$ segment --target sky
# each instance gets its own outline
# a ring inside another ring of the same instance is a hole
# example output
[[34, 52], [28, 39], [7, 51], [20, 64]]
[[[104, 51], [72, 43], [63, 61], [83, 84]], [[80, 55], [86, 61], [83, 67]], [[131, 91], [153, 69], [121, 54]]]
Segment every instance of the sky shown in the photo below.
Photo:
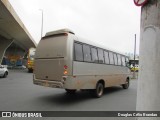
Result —
[[141, 11], [140, 7], [135, 6], [133, 0], [9, 0], [9, 1], [28, 30], [36, 42], [37, 44], [40, 40], [41, 36], [42, 14], [41, 8], [43, 11], [43, 20], [44, 18], [43, 27], [43, 37], [47, 32], [65, 28], [71, 29], [76, 35], [81, 37], [98, 43], [98, 44], [102, 44], [107, 47], [123, 53], [133, 53], [134, 49], [135, 33], [137, 37], [137, 46], [136, 53], [140, 52], [139, 51], [140, 21], [140, 15]]

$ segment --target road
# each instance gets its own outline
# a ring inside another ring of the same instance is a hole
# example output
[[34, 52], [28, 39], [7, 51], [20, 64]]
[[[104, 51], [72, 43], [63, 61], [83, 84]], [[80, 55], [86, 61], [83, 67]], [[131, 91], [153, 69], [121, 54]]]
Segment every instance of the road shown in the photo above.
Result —
[[41, 86], [34, 85], [32, 82], [32, 73], [28, 73], [27, 70], [10, 70], [9, 75], [7, 78], [0, 78], [0, 111], [134, 111], [136, 110], [136, 106], [137, 84], [137, 80], [131, 80], [131, 84], [129, 89], [125, 90], [120, 87], [113, 87], [105, 89], [105, 91], [103, 97], [99, 98], [94, 98], [87, 92], [83, 92], [79, 91], [74, 95], [67, 95], [65, 91], [63, 89], [49, 88]]

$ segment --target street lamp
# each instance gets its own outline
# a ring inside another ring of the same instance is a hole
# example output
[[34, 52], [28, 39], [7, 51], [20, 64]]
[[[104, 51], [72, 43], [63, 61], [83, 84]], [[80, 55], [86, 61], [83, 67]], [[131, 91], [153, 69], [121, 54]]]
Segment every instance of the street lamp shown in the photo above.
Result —
[[135, 37], [134, 50], [134, 64], [133, 68], [134, 66], [133, 76], [134, 80], [136, 78], [135, 73], [135, 62], [136, 50], [136, 35], [135, 33]]
[[38, 9], [40, 10], [42, 14], [42, 18], [41, 27], [41, 39], [43, 35], [43, 10], [42, 9]]

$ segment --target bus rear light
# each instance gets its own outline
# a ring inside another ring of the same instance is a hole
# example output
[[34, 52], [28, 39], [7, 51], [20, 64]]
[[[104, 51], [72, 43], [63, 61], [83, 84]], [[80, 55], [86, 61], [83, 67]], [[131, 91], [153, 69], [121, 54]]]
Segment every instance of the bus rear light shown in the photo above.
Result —
[[64, 69], [67, 69], [69, 67], [66, 65], [64, 65]]
[[64, 75], [66, 75], [68, 73], [67, 70], [64, 70]]
[[67, 68], [68, 70], [68, 66], [66, 65], [64, 65], [64, 75], [65, 75], [68, 73]]

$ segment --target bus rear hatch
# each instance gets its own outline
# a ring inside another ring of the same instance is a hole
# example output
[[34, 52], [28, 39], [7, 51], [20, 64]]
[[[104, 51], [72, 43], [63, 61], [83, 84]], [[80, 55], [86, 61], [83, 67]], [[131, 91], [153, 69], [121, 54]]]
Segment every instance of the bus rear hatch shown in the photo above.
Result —
[[63, 76], [64, 66], [64, 60], [66, 56], [66, 52], [67, 40], [68, 36], [65, 35], [67, 34], [59, 34], [61, 35], [56, 35], [44, 37], [40, 42], [36, 50], [35, 61], [35, 71], [34, 71], [36, 79], [49, 80], [61, 80], [62, 76]]

